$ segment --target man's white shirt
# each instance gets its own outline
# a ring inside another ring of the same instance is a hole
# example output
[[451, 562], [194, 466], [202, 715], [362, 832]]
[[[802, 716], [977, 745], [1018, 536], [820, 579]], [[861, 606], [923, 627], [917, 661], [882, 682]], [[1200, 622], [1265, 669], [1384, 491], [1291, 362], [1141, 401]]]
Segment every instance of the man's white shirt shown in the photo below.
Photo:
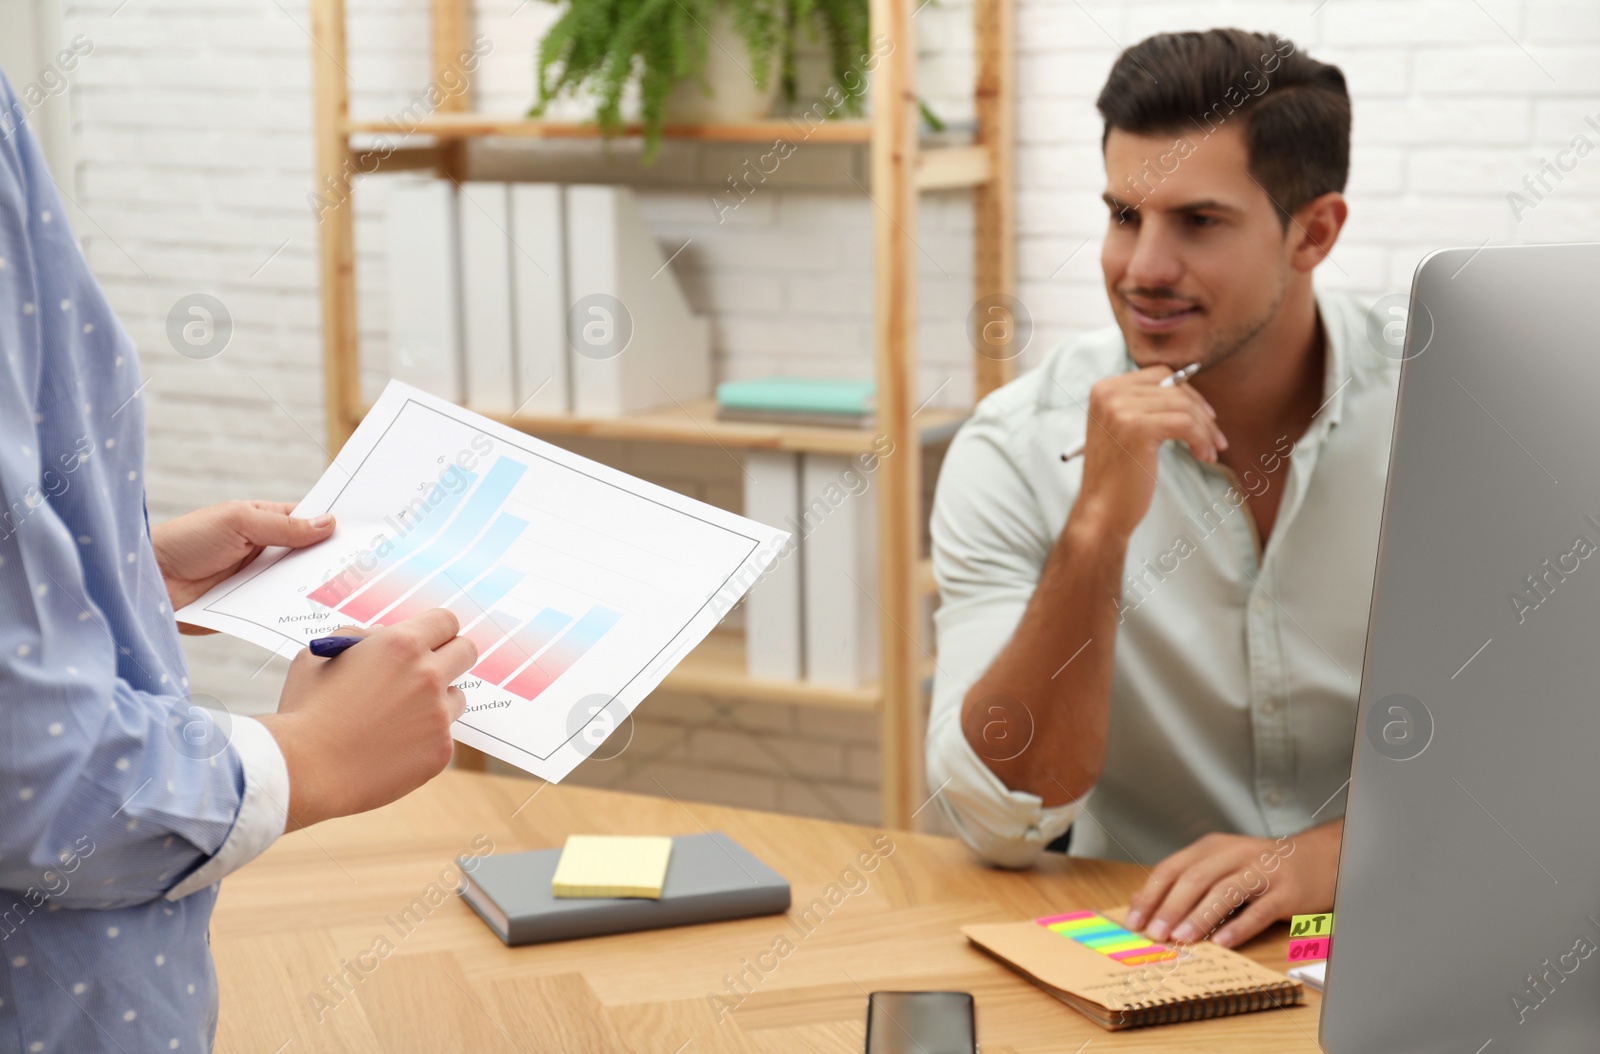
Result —
[[[1030, 724], [1053, 720], [1041, 700], [996, 701], [994, 734], [976, 751], [961, 731], [960, 711], [967, 692], [1011, 638], [1077, 496], [1084, 459], [1063, 463], [1060, 454], [1085, 438], [1090, 387], [1100, 379], [1134, 368], [1117, 327], [1097, 331], [1051, 352], [1040, 366], [985, 399], [953, 442], [940, 474], [932, 521], [933, 563], [942, 598], [936, 616], [937, 666], [926, 747], [930, 789], [962, 837], [984, 857], [1003, 866], [1024, 867], [1071, 825], [1073, 855], [1155, 862], [1212, 830], [1270, 837], [1292, 834], [1343, 815], [1400, 365], [1368, 342], [1365, 310], [1347, 295], [1322, 293], [1316, 297], [1326, 340], [1324, 400], [1303, 437], [1283, 436], [1265, 458], [1288, 454], [1290, 468], [1273, 484], [1262, 465], [1238, 473], [1198, 462], [1183, 444], [1163, 444], [1152, 507], [1129, 541], [1121, 598], [1098, 601], [1118, 606], [1109, 738], [1104, 769], [1098, 784], [1079, 800], [1047, 809], [1034, 794], [1007, 789], [979, 754], [1003, 759], [1032, 746]], [[1276, 520], [1263, 552], [1246, 501], [1269, 485], [1283, 488]], [[1056, 676], [1071, 677], [1071, 660], [1086, 641], [1062, 637]]]

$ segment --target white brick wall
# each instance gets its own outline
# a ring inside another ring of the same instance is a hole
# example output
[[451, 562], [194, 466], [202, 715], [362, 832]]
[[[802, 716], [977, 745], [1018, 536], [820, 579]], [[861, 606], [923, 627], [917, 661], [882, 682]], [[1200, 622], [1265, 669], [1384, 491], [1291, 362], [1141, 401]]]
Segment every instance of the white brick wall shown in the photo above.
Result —
[[[305, 196], [312, 189], [308, 14], [302, 0], [69, 0], [69, 30], [95, 43], [71, 82], [80, 230], [91, 261], [144, 355], [151, 426], [150, 501], [155, 519], [233, 496], [298, 498], [323, 465], [314, 223]], [[1600, 112], [1600, 4], [1575, 0], [1268, 0], [1209, 3], [1027, 0], [1019, 5], [1018, 291], [1038, 326], [1025, 363], [1056, 340], [1109, 321], [1096, 262], [1103, 219], [1095, 96], [1118, 46], [1159, 30], [1227, 25], [1275, 31], [1346, 70], [1356, 102], [1350, 224], [1319, 280], [1370, 297], [1407, 288], [1416, 261], [1437, 246], [1600, 238], [1600, 156], [1587, 159], [1518, 223], [1505, 196], [1578, 133], [1600, 142], [1582, 116]], [[544, 156], [554, 177], [633, 180], [668, 252], [693, 239], [673, 267], [698, 309], [713, 317], [720, 375], [749, 376], [773, 370], [860, 374], [871, 370], [870, 206], [851, 182], [868, 180], [862, 150], [806, 145], [743, 206], [718, 225], [708, 196], [748, 155], [743, 148], [668, 146], [655, 169], [639, 174], [625, 145], [610, 162], [570, 143]], [[643, 710], [633, 745], [614, 761], [593, 763], [584, 780], [835, 816], [869, 818], [875, 810], [875, 724], [872, 718], [762, 705], [659, 699]], [[930, 197], [922, 214], [922, 390], [957, 403], [970, 396], [962, 322], [969, 299], [970, 217], [963, 194]], [[375, 116], [400, 110], [426, 84], [425, 0], [350, 0], [354, 111]], [[518, 113], [531, 97], [531, 54], [553, 10], [544, 3], [482, 0], [479, 29], [496, 42], [481, 74], [481, 108]], [[970, 8], [963, 0], [940, 0], [917, 15], [928, 57], [920, 92], [948, 117], [968, 115]], [[219, 638], [190, 639], [196, 689], [246, 709], [272, 704], [283, 673], [250, 649]], [[237, 327], [228, 351], [208, 363], [178, 357], [165, 340], [165, 314], [182, 294], [207, 291], [225, 301]], [[737, 505], [737, 484], [720, 454], [610, 449], [617, 463], [720, 503]], [[358, 190], [363, 335], [375, 385], [382, 375], [381, 179]], [[513, 172], [527, 160], [512, 151], [478, 157], [484, 173]]]

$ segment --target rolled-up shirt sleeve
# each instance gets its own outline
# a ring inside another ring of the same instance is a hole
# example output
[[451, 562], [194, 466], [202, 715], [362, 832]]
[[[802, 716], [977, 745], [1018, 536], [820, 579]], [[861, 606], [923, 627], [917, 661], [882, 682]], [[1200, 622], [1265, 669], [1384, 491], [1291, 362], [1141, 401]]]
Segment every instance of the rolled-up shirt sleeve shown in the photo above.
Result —
[[289, 780], [286, 761], [275, 739], [263, 724], [248, 718], [235, 718], [229, 747], [240, 760], [243, 786], [234, 822], [224, 842], [212, 856], [166, 893], [166, 900], [178, 900], [215, 883], [252, 860], [275, 842], [286, 829]]
[[[933, 566], [941, 601], [935, 616], [937, 663], [926, 743], [926, 767], [931, 791], [961, 838], [987, 861], [1003, 867], [1024, 868], [1071, 825], [1079, 809], [1076, 802], [1046, 808], [1038, 796], [1006, 787], [974, 749], [962, 730], [961, 712], [966, 695], [1010, 639], [1029, 602], [1055, 539], [1010, 445], [1015, 418], [1002, 399], [988, 399], [952, 442], [940, 473], [931, 523]], [[1031, 729], [1006, 729], [1009, 735], [1030, 735]]]

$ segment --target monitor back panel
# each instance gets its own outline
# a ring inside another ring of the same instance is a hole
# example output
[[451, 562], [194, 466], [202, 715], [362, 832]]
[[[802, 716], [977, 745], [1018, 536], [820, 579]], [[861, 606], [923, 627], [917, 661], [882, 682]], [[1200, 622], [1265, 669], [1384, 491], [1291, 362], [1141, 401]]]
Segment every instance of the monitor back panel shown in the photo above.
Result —
[[1600, 245], [1450, 249], [1425, 259], [1415, 280], [1366, 654], [1336, 904], [1337, 920], [1319, 1039], [1330, 1054], [1593, 1052], [1600, 1039]]

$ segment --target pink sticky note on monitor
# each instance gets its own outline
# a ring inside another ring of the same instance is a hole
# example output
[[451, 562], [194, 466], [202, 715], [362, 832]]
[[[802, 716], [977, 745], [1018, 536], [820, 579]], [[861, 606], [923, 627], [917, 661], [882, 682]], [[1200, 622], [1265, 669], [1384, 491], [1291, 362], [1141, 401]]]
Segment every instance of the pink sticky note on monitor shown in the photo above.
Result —
[[1302, 962], [1326, 959], [1331, 947], [1331, 937], [1321, 937], [1292, 940], [1288, 947], [1288, 959], [1292, 962]]

